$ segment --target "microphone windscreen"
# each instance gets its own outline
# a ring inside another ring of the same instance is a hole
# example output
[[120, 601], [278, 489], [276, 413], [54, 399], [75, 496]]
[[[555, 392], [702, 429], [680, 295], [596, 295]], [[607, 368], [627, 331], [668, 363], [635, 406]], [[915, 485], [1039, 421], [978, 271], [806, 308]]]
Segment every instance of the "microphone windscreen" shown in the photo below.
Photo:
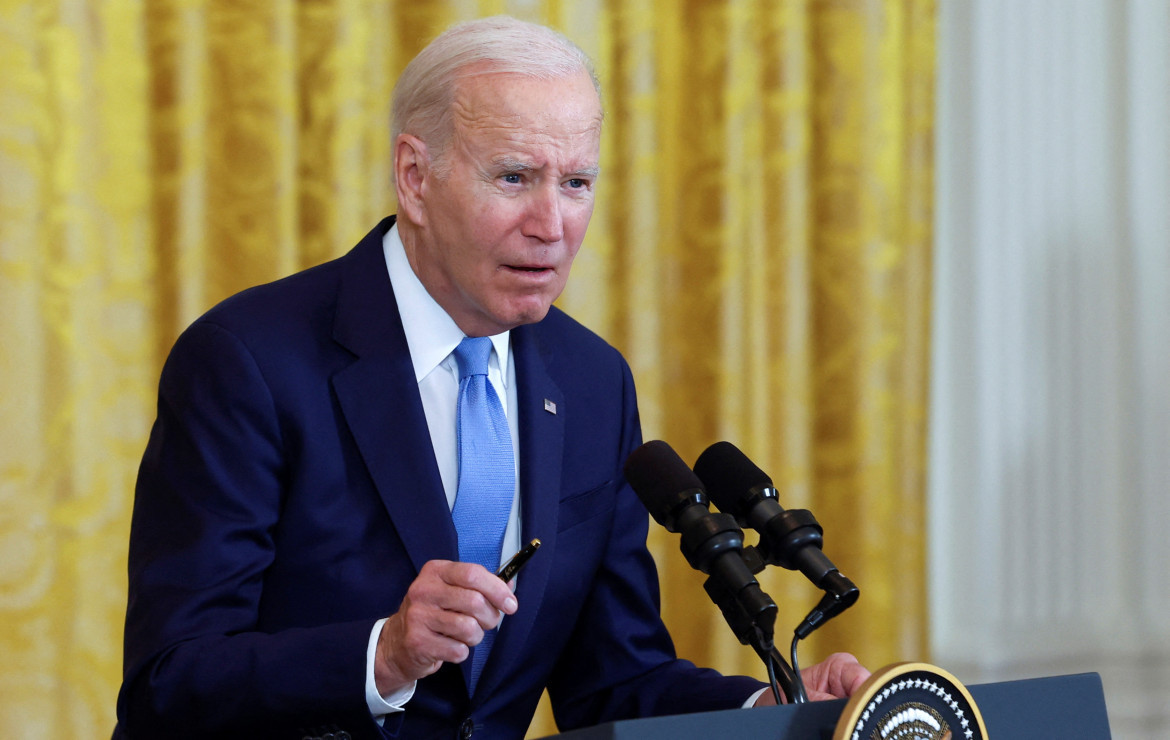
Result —
[[771, 479], [731, 442], [721, 441], [710, 446], [701, 454], [694, 466], [694, 472], [705, 486], [710, 499], [720, 510], [738, 516], [744, 514], [743, 510], [751, 498], [751, 490], [773, 486]]
[[660, 524], [667, 525], [668, 515], [677, 503], [689, 495], [704, 490], [701, 481], [672, 448], [665, 441], [653, 440], [642, 445], [631, 453], [623, 467], [626, 478], [650, 513]]

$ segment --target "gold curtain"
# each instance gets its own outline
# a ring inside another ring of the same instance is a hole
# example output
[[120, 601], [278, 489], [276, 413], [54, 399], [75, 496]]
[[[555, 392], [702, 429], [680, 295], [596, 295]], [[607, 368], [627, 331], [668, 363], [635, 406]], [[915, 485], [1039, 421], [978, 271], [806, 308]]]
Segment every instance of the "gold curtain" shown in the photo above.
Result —
[[[646, 437], [667, 439], [689, 461], [715, 439], [732, 440], [773, 475], [788, 507], [810, 507], [826, 529], [825, 550], [863, 590], [859, 604], [805, 643], [800, 656], [806, 665], [839, 648], [857, 653], [868, 665], [926, 657], [924, 458], [931, 184], [934, 0], [556, 0], [528, 1], [308, 0], [247, 3], [224, 0], [0, 0], [0, 576], [0, 728], [24, 737], [106, 737], [120, 677], [127, 527], [136, 467], [150, 427], [159, 368], [174, 338], [199, 313], [232, 292], [340, 254], [392, 207], [386, 128], [390, 89], [404, 63], [441, 28], [461, 18], [505, 12], [558, 26], [593, 55], [602, 78], [607, 116], [599, 209], [561, 305], [625, 351], [639, 386]], [[684, 656], [721, 669], [763, 675], [753, 653], [736, 642], [677, 551], [677, 537], [655, 529], [649, 542], [662, 569], [663, 611]], [[777, 634], [786, 635], [818, 596], [798, 574], [767, 572], [761, 582], [781, 605]], [[530, 734], [553, 731], [543, 713]]]

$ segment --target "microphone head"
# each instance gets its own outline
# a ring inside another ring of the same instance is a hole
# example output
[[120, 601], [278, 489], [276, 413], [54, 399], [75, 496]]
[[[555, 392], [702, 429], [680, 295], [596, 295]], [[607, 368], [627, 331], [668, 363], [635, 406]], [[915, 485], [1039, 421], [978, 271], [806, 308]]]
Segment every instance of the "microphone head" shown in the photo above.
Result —
[[721, 441], [710, 446], [699, 456], [693, 471], [705, 486], [711, 500], [720, 510], [741, 518], [745, 517], [754, 497], [753, 491], [774, 487], [770, 478], [731, 442]]
[[624, 466], [625, 477], [655, 520], [672, 532], [676, 531], [675, 526], [675, 515], [680, 505], [686, 502], [705, 504], [706, 498], [702, 483], [694, 473], [670, 446], [665, 441], [655, 440], [644, 444], [631, 453]]

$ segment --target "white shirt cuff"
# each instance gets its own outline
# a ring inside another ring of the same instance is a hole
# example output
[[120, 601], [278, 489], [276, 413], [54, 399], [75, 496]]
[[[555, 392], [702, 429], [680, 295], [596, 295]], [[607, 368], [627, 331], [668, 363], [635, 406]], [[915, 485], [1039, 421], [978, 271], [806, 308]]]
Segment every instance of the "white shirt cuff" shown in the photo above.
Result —
[[743, 705], [743, 708], [752, 708], [755, 704], [755, 703], [765, 692], [770, 691], [770, 687], [765, 687], [752, 694]]
[[377, 621], [374, 626], [368, 642], [365, 690], [365, 695], [368, 708], [375, 721], [381, 724], [386, 715], [404, 710], [406, 704], [413, 696], [418, 682], [413, 682], [403, 688], [384, 696], [379, 693], [376, 686], [374, 669], [377, 643], [382, 627], [386, 620], [385, 618]]

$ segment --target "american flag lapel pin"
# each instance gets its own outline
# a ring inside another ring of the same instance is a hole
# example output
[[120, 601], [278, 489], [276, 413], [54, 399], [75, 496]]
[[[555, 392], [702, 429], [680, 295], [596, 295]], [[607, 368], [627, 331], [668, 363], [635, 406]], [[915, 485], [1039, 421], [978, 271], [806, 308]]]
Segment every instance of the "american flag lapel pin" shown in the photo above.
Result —
[[546, 398], [544, 401], [544, 410], [549, 413], [556, 415], [557, 413], [557, 408], [556, 403]]

